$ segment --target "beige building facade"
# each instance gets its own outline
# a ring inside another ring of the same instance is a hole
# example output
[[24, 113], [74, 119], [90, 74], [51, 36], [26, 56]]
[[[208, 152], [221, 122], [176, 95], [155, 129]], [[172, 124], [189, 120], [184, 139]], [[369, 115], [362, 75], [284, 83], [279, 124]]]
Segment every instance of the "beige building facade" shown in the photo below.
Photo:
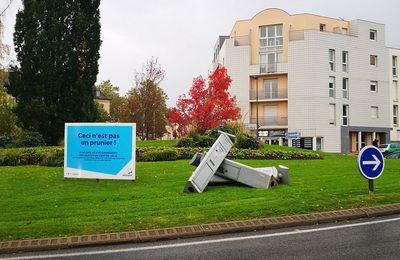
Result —
[[[347, 21], [311, 14], [291, 14], [279, 9], [272, 8], [261, 11], [251, 19], [237, 21], [228, 36], [219, 36], [214, 49], [213, 66], [224, 65], [232, 79], [231, 94], [236, 96], [241, 112], [243, 124], [267, 143], [293, 146], [316, 150], [346, 153], [359, 151], [363, 146], [372, 144], [375, 139], [382, 143], [387, 143], [395, 135], [390, 122], [393, 118], [393, 105], [389, 101], [393, 93], [388, 89], [393, 80], [389, 78], [390, 57], [389, 50], [385, 45], [385, 28], [383, 24], [360, 20]], [[300, 139], [289, 139], [288, 134], [299, 134]]]

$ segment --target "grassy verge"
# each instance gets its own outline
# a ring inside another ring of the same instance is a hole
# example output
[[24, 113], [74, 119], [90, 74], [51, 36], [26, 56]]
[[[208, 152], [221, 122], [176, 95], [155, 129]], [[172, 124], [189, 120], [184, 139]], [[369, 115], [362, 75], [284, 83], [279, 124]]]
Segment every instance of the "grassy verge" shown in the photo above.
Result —
[[330, 155], [324, 160], [292, 161], [265, 161], [243, 160], [241, 162], [255, 167], [270, 166], [281, 164], [290, 166], [292, 184], [288, 186], [281, 185], [271, 190], [259, 190], [238, 185], [210, 186], [201, 194], [182, 194], [183, 187], [194, 169], [187, 161], [137, 163], [137, 179], [134, 183], [127, 181], [110, 181], [102, 180], [97, 184], [95, 180], [75, 179], [63, 180], [63, 168], [53, 168], [33, 166], [7, 167], [0, 167], [0, 240], [9, 240], [120, 231], [148, 229], [172, 226], [254, 218], [313, 212], [400, 202], [400, 160], [386, 160], [385, 172], [375, 183], [376, 195], [368, 196], [367, 181], [361, 177], [357, 169], [356, 156]]

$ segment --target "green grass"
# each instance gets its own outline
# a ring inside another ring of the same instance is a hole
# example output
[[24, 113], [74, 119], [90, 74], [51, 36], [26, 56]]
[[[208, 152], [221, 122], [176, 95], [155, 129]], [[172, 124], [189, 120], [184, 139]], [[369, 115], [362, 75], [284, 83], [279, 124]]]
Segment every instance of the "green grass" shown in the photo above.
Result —
[[136, 143], [137, 147], [175, 147], [178, 142], [178, 140], [174, 139], [176, 140], [146, 140], [140, 141], [139, 139]]
[[330, 155], [324, 160], [290, 161], [264, 161], [244, 160], [240, 162], [254, 167], [273, 166], [280, 164], [290, 166], [292, 183], [288, 186], [282, 185], [270, 190], [255, 189], [238, 185], [208, 186], [203, 194], [186, 194], [181, 191], [194, 169], [187, 161], [137, 163], [136, 171], [137, 178], [136, 182], [103, 180], [98, 183], [94, 180], [84, 179], [63, 179], [63, 169], [33, 166], [25, 167], [0, 167], [0, 240], [22, 239], [146, 229], [244, 219], [286, 215], [400, 202], [400, 160], [386, 160], [385, 172], [375, 183], [375, 196], [369, 196], [367, 182], [358, 172], [355, 156]]

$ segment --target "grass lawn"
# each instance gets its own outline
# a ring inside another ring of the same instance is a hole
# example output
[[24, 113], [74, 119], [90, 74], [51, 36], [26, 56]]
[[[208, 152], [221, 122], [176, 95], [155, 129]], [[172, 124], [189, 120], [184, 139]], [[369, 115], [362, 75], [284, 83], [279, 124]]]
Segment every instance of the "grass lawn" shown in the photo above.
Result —
[[79, 179], [63, 180], [63, 169], [33, 166], [9, 167], [0, 167], [0, 240], [8, 240], [84, 234], [147, 229], [191, 224], [195, 224], [312, 212], [400, 202], [400, 160], [386, 160], [385, 170], [383, 174], [375, 183], [375, 196], [368, 196], [368, 183], [358, 172], [355, 156], [333, 155], [326, 154], [324, 160], [296, 161], [265, 161], [243, 160], [241, 162], [255, 167], [283, 165], [290, 166], [292, 183], [288, 186], [282, 185], [270, 190], [261, 190], [238, 185], [222, 186], [208, 186], [203, 194], [186, 194], [182, 193], [185, 184], [194, 169], [187, 160], [168, 162], [145, 162], [137, 163], [137, 179], [134, 183], [129, 181], [112, 181], [102, 180], [97, 184], [95, 180]]

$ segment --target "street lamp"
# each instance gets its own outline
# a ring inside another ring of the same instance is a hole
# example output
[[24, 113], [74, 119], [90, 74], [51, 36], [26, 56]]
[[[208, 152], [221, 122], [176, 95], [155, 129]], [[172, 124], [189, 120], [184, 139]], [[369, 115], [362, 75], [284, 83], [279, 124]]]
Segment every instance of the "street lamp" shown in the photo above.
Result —
[[259, 124], [258, 107], [258, 81], [257, 76], [252, 76], [252, 78], [256, 80], [256, 136], [258, 139], [259, 135]]

